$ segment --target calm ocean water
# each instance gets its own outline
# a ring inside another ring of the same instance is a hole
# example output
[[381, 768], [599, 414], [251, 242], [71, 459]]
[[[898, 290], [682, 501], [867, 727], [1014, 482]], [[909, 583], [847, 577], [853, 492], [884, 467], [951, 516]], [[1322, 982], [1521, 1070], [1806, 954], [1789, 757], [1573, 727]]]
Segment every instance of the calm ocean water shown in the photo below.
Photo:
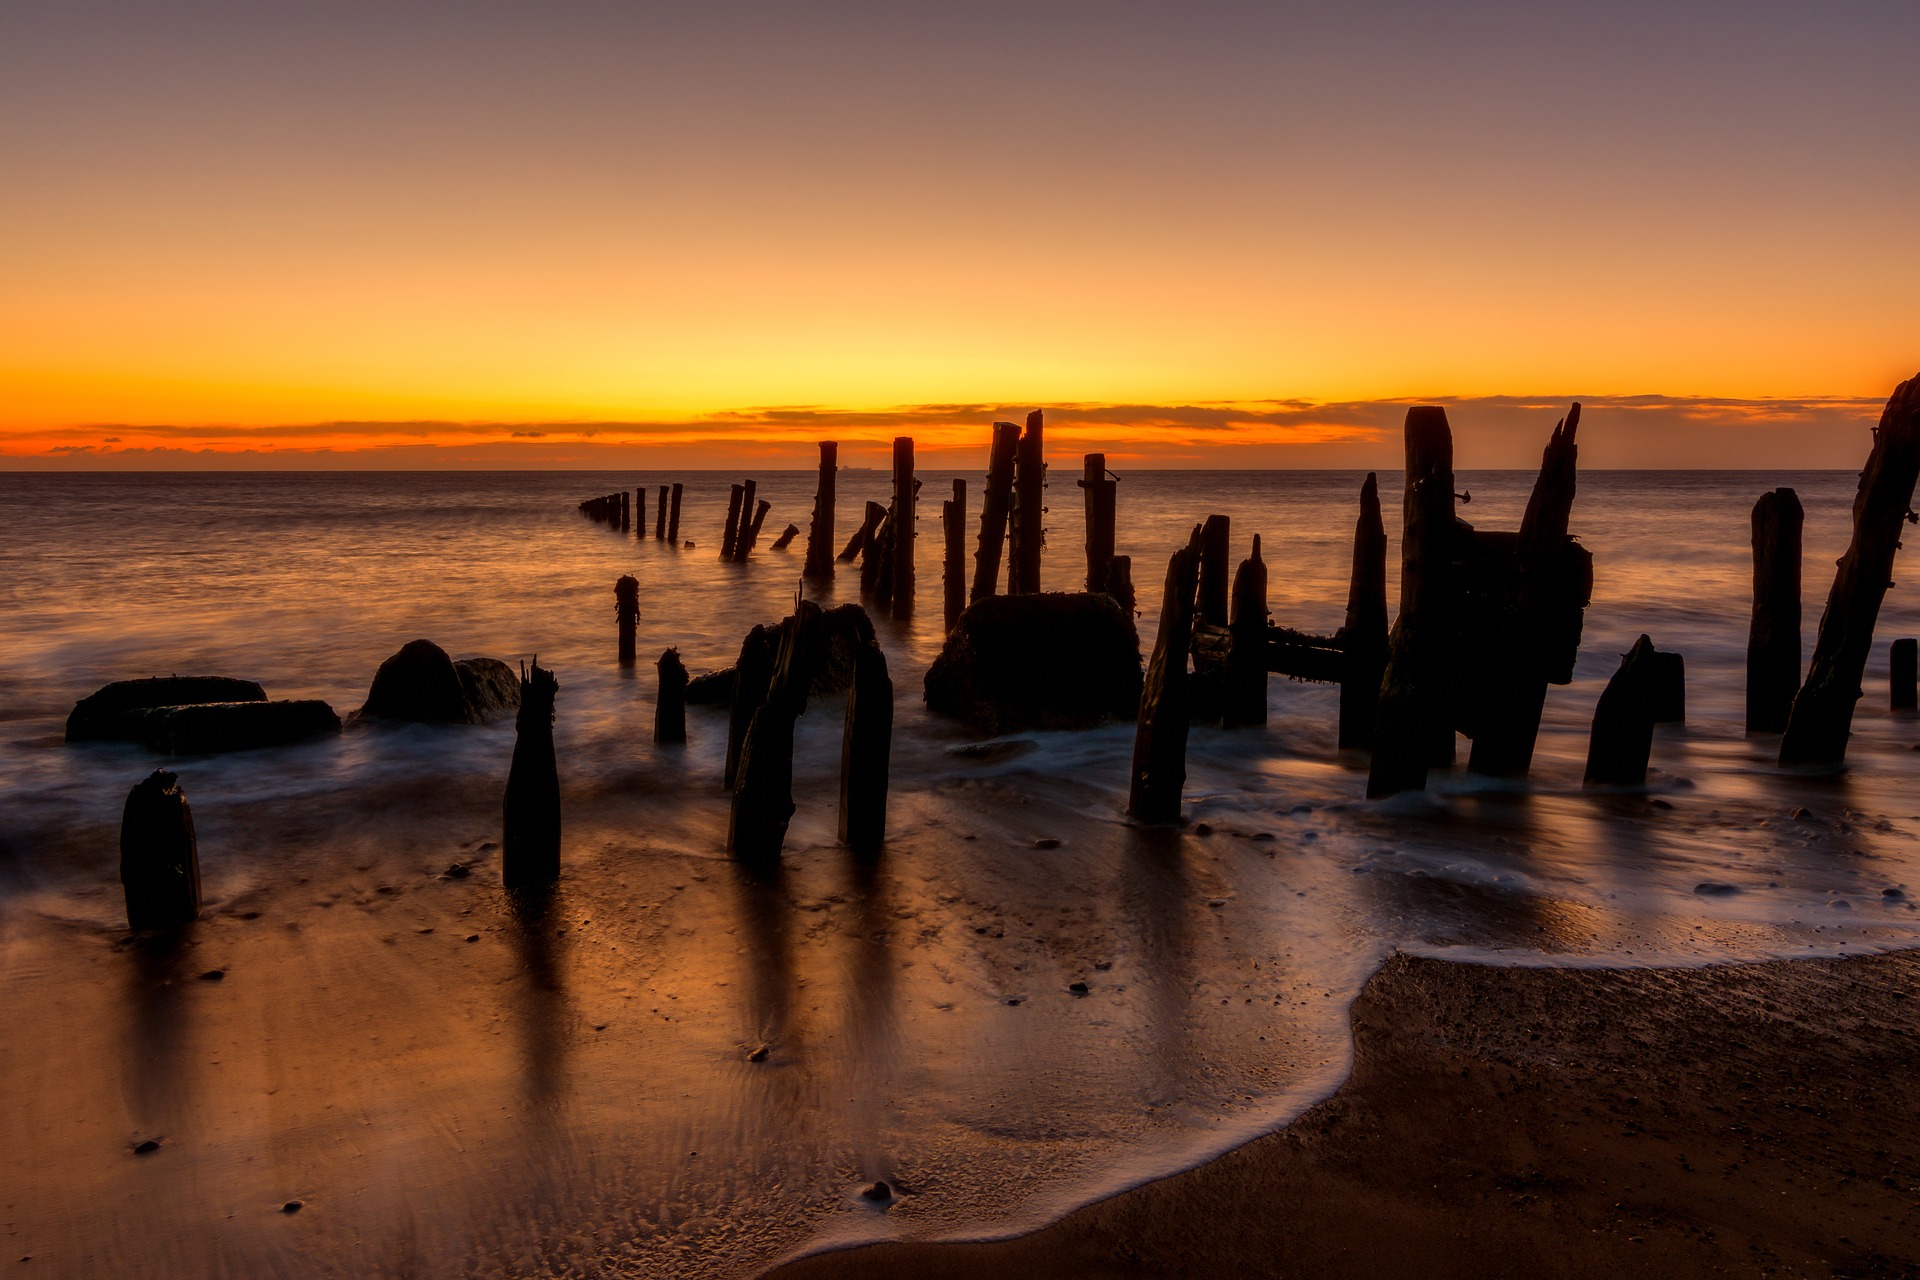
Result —
[[[1886, 712], [1887, 641], [1920, 632], [1920, 591], [1901, 583], [1885, 608], [1844, 776], [1789, 775], [1741, 727], [1752, 501], [1789, 484], [1806, 504], [1806, 651], [1848, 526], [1852, 473], [1592, 473], [1582, 476], [1573, 527], [1596, 556], [1596, 589], [1574, 685], [1551, 690], [1535, 776], [1522, 786], [1438, 773], [1427, 795], [1364, 803], [1364, 765], [1334, 751], [1335, 690], [1273, 679], [1266, 730], [1193, 732], [1187, 811], [1215, 834], [1140, 831], [1122, 820], [1132, 726], [1029, 736], [1032, 747], [991, 761], [951, 754], [969, 735], [924, 713], [919, 680], [940, 646], [938, 472], [923, 472], [919, 615], [877, 622], [898, 691], [889, 851], [876, 867], [856, 866], [834, 842], [839, 708], [817, 705], [801, 721], [794, 824], [780, 874], [750, 877], [722, 855], [724, 717], [695, 708], [683, 750], [652, 745], [653, 655], [672, 644], [695, 672], [730, 663], [745, 629], [790, 610], [803, 549], [764, 549], [788, 520], [806, 527], [812, 473], [758, 475], [773, 511], [752, 564], [717, 560], [729, 474], [545, 473], [1, 475], [0, 1014], [15, 1032], [0, 1042], [0, 1180], [9, 1188], [10, 1246], [59, 1273], [334, 1274], [743, 1275], [795, 1251], [848, 1240], [1004, 1234], [1219, 1151], [1286, 1120], [1336, 1085], [1347, 1063], [1346, 1004], [1392, 948], [1515, 964], [1694, 963], [1911, 945], [1920, 893], [1920, 721]], [[173, 762], [194, 807], [210, 909], [180, 953], [125, 948], [115, 835], [126, 790], [159, 762], [133, 746], [65, 747], [61, 723], [75, 700], [106, 681], [173, 672], [240, 676], [350, 712], [382, 659], [420, 635], [461, 656], [532, 657], [557, 671], [567, 877], [547, 918], [519, 916], [497, 887], [498, 810], [513, 728], [358, 728], [320, 744]], [[1150, 647], [1165, 557], [1209, 511], [1232, 516], [1237, 560], [1261, 533], [1276, 622], [1330, 632], [1343, 612], [1358, 473], [1125, 473], [1118, 549], [1133, 556]], [[1621, 654], [1642, 631], [1688, 659], [1690, 721], [1660, 729], [1646, 794], [1585, 795], [1579, 784], [1591, 707]], [[684, 481], [683, 549], [590, 525], [573, 508], [582, 497]], [[1082, 575], [1080, 493], [1056, 457], [1045, 584], [1071, 590]], [[1474, 524], [1516, 527], [1532, 475], [1462, 472]], [[641, 666], [615, 666], [612, 581], [627, 572], [642, 581]], [[886, 475], [842, 472], [839, 541]], [[904, 1191], [884, 1210], [857, 1195], [878, 1177]], [[857, 574], [844, 569], [824, 600], [857, 599]], [[1380, 476], [1393, 521], [1399, 476]]]

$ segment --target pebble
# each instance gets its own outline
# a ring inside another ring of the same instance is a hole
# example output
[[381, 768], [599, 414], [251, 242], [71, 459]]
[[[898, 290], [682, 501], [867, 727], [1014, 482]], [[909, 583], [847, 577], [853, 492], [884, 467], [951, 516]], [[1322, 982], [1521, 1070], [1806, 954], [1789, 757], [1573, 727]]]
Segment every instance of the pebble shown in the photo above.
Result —
[[1793, 819], [1802, 821], [1809, 820], [1813, 817], [1812, 812], [1805, 807], [1795, 808], [1791, 815]]
[[1695, 885], [1693, 892], [1698, 895], [1707, 896], [1722, 896], [1739, 893], [1738, 886], [1724, 882], [1706, 881]]
[[224, 980], [225, 974], [224, 969], [212, 969], [202, 973], [199, 976], [202, 981], [213, 982], [218, 982]]
[[1309, 814], [1315, 811], [1312, 805], [1302, 803], [1292, 806], [1288, 813], [1295, 814]]
[[285, 1214], [291, 1214], [296, 1213], [304, 1207], [304, 1201], [297, 1199], [291, 1199], [284, 1203], [280, 1211]]
[[766, 1060], [770, 1053], [770, 1045], [763, 1044], [748, 1052], [747, 1061], [758, 1063]]
[[1249, 838], [1255, 842], [1267, 841], [1272, 841], [1275, 837], [1269, 832], [1262, 831], [1252, 834]]
[[862, 1196], [869, 1201], [880, 1202], [892, 1200], [892, 1189], [883, 1181], [877, 1181], [862, 1191]]
[[1074, 995], [1085, 995], [1089, 993], [1090, 989], [1088, 985], [1085, 981], [1076, 981], [1070, 984], [1069, 989]]
[[1906, 896], [1901, 889], [1893, 887], [1882, 889], [1882, 894], [1883, 898], [1893, 901], [1903, 900]]
[[477, 943], [480, 939], [480, 935], [476, 934], [471, 934], [466, 936], [465, 941], [469, 943]]
[[1058, 838], [1044, 837], [1035, 840], [1032, 847], [1036, 849], [1052, 849], [1060, 847], [1061, 842]]
[[1208, 836], [1212, 834], [1213, 830], [1212, 826], [1205, 822], [1198, 822], [1194, 828], [1194, 833], [1199, 836]]
[[158, 1140], [148, 1139], [135, 1144], [132, 1148], [133, 1153], [137, 1155], [146, 1155], [158, 1150], [161, 1144]]
[[444, 873], [446, 877], [457, 879], [467, 878], [472, 872], [466, 864], [455, 863], [449, 865]]
[[1015, 997], [1013, 998], [1008, 998], [1005, 1003], [1009, 1006], [1019, 1006], [1022, 1002], [1022, 998]]

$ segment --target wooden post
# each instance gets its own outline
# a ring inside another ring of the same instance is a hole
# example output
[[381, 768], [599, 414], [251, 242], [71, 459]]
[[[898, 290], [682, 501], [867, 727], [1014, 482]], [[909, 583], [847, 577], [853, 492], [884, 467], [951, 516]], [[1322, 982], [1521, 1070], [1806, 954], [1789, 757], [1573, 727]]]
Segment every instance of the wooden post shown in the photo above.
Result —
[[536, 659], [529, 675], [523, 668], [520, 705], [516, 721], [517, 733], [503, 805], [502, 878], [508, 888], [530, 887], [553, 883], [559, 876], [561, 836], [560, 796], [553, 733], [557, 681], [551, 671], [538, 667]]
[[654, 536], [655, 540], [666, 540], [666, 527], [669, 496], [669, 485], [659, 485], [657, 491]]
[[634, 527], [636, 538], [645, 538], [647, 530], [647, 490], [643, 487], [637, 487], [634, 493], [634, 504], [635, 510]]
[[1913, 638], [1903, 638], [1894, 640], [1890, 648], [1889, 663], [1890, 709], [1897, 711], [1916, 709], [1916, 678], [1920, 673], [1920, 642]]
[[679, 528], [683, 487], [682, 483], [674, 483], [671, 487], [671, 510], [669, 518], [667, 537], [669, 542], [677, 548], [679, 544]]
[[172, 929], [196, 920], [202, 900], [196, 838], [190, 808], [173, 772], [155, 771], [131, 790], [124, 807], [120, 839], [120, 874], [130, 930], [139, 931]]
[[1232, 588], [1231, 621], [1232, 645], [1229, 656], [1229, 678], [1222, 725], [1228, 728], [1266, 725], [1267, 719], [1267, 569], [1261, 557], [1261, 540], [1258, 534], [1253, 536], [1251, 557], [1239, 565]]
[[778, 551], [787, 549], [793, 540], [800, 532], [799, 526], [790, 523], [784, 529], [776, 540], [770, 546], [770, 550]]
[[870, 529], [862, 544], [861, 590], [865, 595], [877, 598], [890, 596], [892, 583], [889, 559], [891, 548], [891, 527], [886, 508], [879, 503], [869, 501], [866, 506], [864, 526]]
[[1116, 555], [1110, 558], [1106, 591], [1130, 617], [1136, 612], [1137, 602], [1135, 590], [1131, 577], [1131, 556]]
[[632, 521], [631, 496], [623, 489], [617, 498], [618, 516], [619, 529], [624, 532], [630, 529]]
[[1044, 539], [1044, 472], [1043, 411], [1035, 410], [1028, 414], [1025, 432], [1019, 440], [1015, 458], [1016, 470], [1011, 518], [1011, 549], [1008, 594], [1034, 594], [1040, 591], [1042, 546]]
[[1363, 484], [1353, 543], [1349, 593], [1344, 620], [1338, 636], [1345, 657], [1339, 707], [1338, 746], [1342, 749], [1367, 749], [1373, 745], [1381, 683], [1387, 661], [1389, 632], [1386, 599], [1386, 539], [1375, 473], [1369, 472]]
[[729, 731], [723, 778], [725, 789], [730, 792], [735, 789], [741, 752], [754, 714], [765, 699], [771, 678], [774, 658], [774, 632], [763, 625], [755, 625], [746, 636], [734, 669], [734, 682], [730, 702]]
[[944, 628], [951, 633], [966, 603], [965, 558], [966, 488], [964, 479], [953, 480], [953, 497], [942, 504], [942, 524], [944, 539], [943, 582]]
[[[842, 562], [850, 562], [866, 553], [869, 545], [877, 535], [879, 527], [887, 511], [881, 504], [869, 501], [865, 504], [861, 524], [837, 559]], [[863, 590], [871, 590], [863, 581]]]
[[1200, 620], [1215, 626], [1227, 627], [1230, 617], [1229, 582], [1228, 568], [1230, 561], [1230, 520], [1226, 515], [1208, 515], [1202, 528], [1199, 575], [1198, 613]]
[[1893, 563], [1905, 520], [1909, 520], [1916, 478], [1920, 476], [1920, 374], [1897, 387], [1882, 416], [1854, 504], [1852, 539], [1839, 565], [1820, 625], [1806, 680], [1794, 703], [1781, 747], [1780, 762], [1785, 765], [1838, 765], [1844, 762], [1854, 704], [1859, 699], [1878, 612], [1892, 580]]
[[1608, 684], [1596, 706], [1585, 773], [1585, 785], [1644, 786], [1651, 748], [1654, 722], [1653, 699], [1654, 651], [1650, 638], [1642, 634]]
[[894, 532], [891, 562], [893, 616], [897, 618], [909, 617], [913, 613], [915, 592], [916, 488], [914, 473], [914, 443], [912, 437], [897, 437], [893, 446], [893, 486], [891, 520]]
[[834, 558], [832, 545], [834, 538], [837, 467], [837, 441], [823, 441], [819, 443], [820, 457], [815, 502], [808, 533], [804, 576], [829, 580], [834, 574]]
[[1185, 753], [1189, 727], [1188, 652], [1190, 647], [1200, 555], [1200, 531], [1197, 526], [1188, 546], [1177, 551], [1170, 558], [1158, 631], [1143, 683], [1132, 763], [1128, 813], [1140, 822], [1155, 824], [1178, 822], [1185, 775]]
[[1752, 512], [1753, 602], [1746, 661], [1746, 729], [1748, 733], [1777, 733], [1785, 730], [1800, 681], [1803, 509], [1793, 488], [1780, 488], [1761, 495]]
[[686, 743], [685, 710], [686, 690], [689, 676], [676, 648], [668, 648], [657, 662], [658, 679], [654, 743], [662, 745]]
[[618, 629], [618, 663], [623, 666], [632, 666], [635, 661], [635, 634], [637, 621], [640, 616], [637, 579], [630, 575], [624, 575], [617, 580], [615, 588]]
[[734, 531], [731, 551], [725, 558], [738, 562], [744, 562], [748, 531], [752, 523], [756, 509], [757, 481], [748, 478], [742, 485], [742, 499], [738, 519]]
[[721, 560], [732, 560], [742, 511], [745, 486], [740, 484], [731, 485], [728, 514], [720, 554]]
[[841, 763], [839, 839], [855, 852], [871, 854], [881, 849], [885, 836], [894, 691], [884, 653], [875, 645], [862, 645], [854, 651], [854, 677], [847, 700]]
[[1406, 486], [1403, 507], [1401, 609], [1390, 636], [1388, 665], [1383, 680], [1367, 793], [1370, 799], [1424, 788], [1429, 767], [1451, 761], [1453, 729], [1448, 711], [1449, 693], [1444, 661], [1452, 629], [1453, 587], [1451, 565], [1454, 530], [1452, 439], [1443, 407], [1412, 406], [1405, 422]]
[[765, 698], [752, 715], [739, 758], [737, 784], [733, 792], [726, 849], [747, 861], [767, 862], [779, 856], [795, 805], [791, 794], [795, 721], [804, 712], [821, 642], [819, 605], [803, 599], [777, 629], [777, 646]]
[[1014, 423], [994, 422], [986, 485], [983, 498], [974, 577], [969, 599], [975, 602], [995, 594], [1009, 523], [1020, 428]]
[[770, 508], [770, 501], [759, 500], [750, 521], [746, 516], [745, 502], [751, 500], [755, 482], [749, 481], [743, 507], [741, 525], [736, 535], [735, 561], [746, 563], [755, 547], [766, 516]]
[[1653, 655], [1650, 670], [1649, 694], [1651, 713], [1655, 723], [1685, 723], [1686, 717], [1685, 670], [1683, 654], [1657, 651]]
[[1088, 453], [1083, 458], [1083, 477], [1079, 483], [1084, 491], [1087, 566], [1086, 591], [1103, 592], [1108, 589], [1109, 569], [1116, 545], [1115, 533], [1117, 482], [1107, 477], [1104, 453]]

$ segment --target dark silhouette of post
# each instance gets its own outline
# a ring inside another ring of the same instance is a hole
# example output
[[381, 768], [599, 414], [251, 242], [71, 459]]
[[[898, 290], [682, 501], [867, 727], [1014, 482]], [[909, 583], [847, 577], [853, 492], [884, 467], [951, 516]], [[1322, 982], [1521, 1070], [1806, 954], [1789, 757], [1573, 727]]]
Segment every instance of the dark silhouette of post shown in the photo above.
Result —
[[893, 534], [891, 521], [887, 508], [876, 502], [868, 501], [863, 526], [871, 530], [863, 540], [861, 551], [861, 592], [882, 604], [890, 600], [892, 588], [891, 561]]
[[124, 807], [120, 839], [120, 872], [129, 926], [134, 931], [165, 930], [179, 927], [196, 920], [202, 899], [196, 839], [190, 808], [173, 772], [155, 771], [131, 790]]
[[1158, 633], [1144, 679], [1133, 751], [1128, 813], [1139, 821], [1156, 825], [1179, 821], [1190, 713], [1187, 663], [1193, 625], [1200, 554], [1200, 530], [1197, 525], [1188, 545], [1170, 556]]
[[1916, 478], [1920, 478], [1920, 374], [1899, 385], [1884, 410], [1854, 502], [1852, 538], [1838, 568], [1821, 621], [1806, 680], [1794, 702], [1779, 757], [1783, 765], [1838, 765], [1844, 762], [1854, 705], [1859, 698], [1878, 612], [1892, 580], [1893, 562], [1905, 521], [1909, 521]]
[[1920, 674], [1920, 642], [1912, 637], [1893, 640], [1889, 654], [1890, 709], [1897, 711], [1910, 711], [1916, 708], [1916, 679]]
[[1784, 732], [1800, 682], [1802, 550], [1804, 511], [1793, 488], [1780, 488], [1761, 495], [1752, 511], [1753, 601], [1746, 660], [1746, 729], [1748, 733]]
[[657, 541], [666, 539], [669, 486], [662, 484], [657, 490], [654, 536]]
[[1643, 786], [1650, 757], [1654, 723], [1654, 669], [1656, 655], [1649, 637], [1641, 636], [1611, 679], [1596, 705], [1584, 778], [1586, 785]]
[[729, 732], [724, 771], [724, 786], [729, 793], [736, 788], [740, 755], [753, 715], [765, 698], [772, 674], [775, 636], [771, 629], [757, 624], [746, 636], [734, 669], [735, 675], [730, 705]]
[[[746, 563], [755, 547], [766, 516], [770, 508], [770, 502], [764, 499], [752, 504], [755, 482], [748, 481], [744, 495], [741, 525], [736, 534], [735, 561]], [[747, 516], [747, 505], [754, 505], [751, 520]]]
[[1125, 613], [1131, 616], [1136, 612], [1137, 604], [1136, 594], [1131, 575], [1131, 556], [1115, 554], [1109, 563], [1106, 592], [1113, 597]]
[[1267, 723], [1267, 666], [1266, 635], [1268, 620], [1267, 591], [1267, 569], [1261, 557], [1261, 538], [1256, 534], [1253, 538], [1250, 558], [1239, 564], [1232, 588], [1230, 628], [1233, 642], [1229, 653], [1228, 689], [1222, 724], [1227, 728], [1259, 726]]
[[942, 504], [942, 525], [944, 545], [943, 566], [943, 618], [945, 630], [951, 633], [966, 605], [965, 557], [966, 523], [966, 488], [964, 479], [953, 480], [953, 497]]
[[637, 579], [630, 575], [624, 575], [617, 580], [615, 589], [618, 630], [618, 663], [623, 666], [633, 666], [636, 656], [636, 625], [640, 615]]
[[884, 653], [875, 645], [862, 645], [855, 650], [853, 681], [848, 696], [842, 746], [839, 823], [839, 839], [856, 853], [877, 853], [885, 839], [890, 747], [894, 692]]
[[[885, 506], [868, 500], [863, 509], [862, 521], [837, 559], [841, 562], [850, 562], [864, 555], [870, 544], [877, 536], [880, 525], [886, 514]], [[870, 591], [870, 587], [863, 582], [863, 590]]]
[[823, 441], [819, 443], [820, 458], [815, 502], [808, 532], [804, 576], [829, 580], [834, 574], [834, 536], [837, 470], [837, 441]]
[[1015, 478], [1011, 519], [1011, 550], [1008, 594], [1034, 594], [1041, 590], [1041, 559], [1044, 536], [1044, 503], [1045, 471], [1042, 410], [1034, 410], [1028, 414], [1025, 430], [1018, 443], [1015, 458]]
[[1020, 430], [1016, 423], [994, 422], [988, 469], [983, 497], [974, 578], [969, 600], [975, 602], [995, 594], [1009, 525]]
[[786, 549], [800, 532], [799, 526], [789, 523], [770, 546], [770, 550], [779, 551]]
[[1224, 515], [1213, 514], [1207, 517], [1202, 528], [1199, 576], [1198, 616], [1201, 621], [1214, 626], [1227, 626], [1230, 618], [1229, 579], [1230, 549], [1230, 518]]
[[765, 862], [779, 857], [795, 806], [791, 793], [795, 723], [805, 708], [821, 642], [819, 606], [803, 599], [776, 630], [774, 659], [765, 697], [752, 715], [739, 758], [737, 784], [732, 795], [727, 842], [728, 851], [749, 862]]
[[915, 601], [916, 483], [914, 473], [914, 443], [912, 437], [897, 437], [893, 444], [893, 485], [891, 517], [894, 533], [891, 562], [892, 592], [892, 612], [897, 619], [912, 615]]
[[663, 652], [657, 663], [658, 680], [654, 740], [656, 744], [666, 745], [686, 743], [685, 710], [686, 689], [690, 677], [675, 647]]
[[671, 512], [669, 518], [667, 538], [672, 545], [679, 547], [679, 529], [683, 488], [682, 483], [674, 483], [671, 487]]
[[1083, 458], [1083, 477], [1079, 483], [1084, 491], [1087, 569], [1086, 590], [1090, 592], [1106, 592], [1109, 588], [1109, 574], [1116, 543], [1117, 481], [1108, 477], [1104, 453], [1088, 453]]
[[618, 522], [620, 530], [624, 532], [630, 529], [632, 521], [631, 496], [623, 489], [618, 496]]
[[634, 492], [634, 531], [637, 539], [644, 539], [647, 534], [647, 492], [645, 487], [637, 487]]
[[532, 887], [551, 883], [559, 877], [561, 836], [560, 796], [553, 733], [557, 682], [552, 672], [539, 667], [536, 659], [529, 673], [523, 668], [520, 705], [516, 719], [517, 734], [503, 805], [502, 878], [508, 888]]
[[730, 490], [729, 506], [720, 555], [721, 560], [729, 560], [733, 558], [739, 526], [742, 516], [743, 501], [746, 490], [743, 484], [733, 484]]
[[1339, 704], [1338, 745], [1341, 749], [1368, 749], [1374, 743], [1381, 682], [1387, 662], [1389, 628], [1386, 600], [1386, 539], [1375, 473], [1369, 473], [1363, 483], [1353, 545], [1349, 593], [1343, 624], [1338, 634], [1345, 661]]
[[1685, 668], [1683, 655], [1673, 652], [1655, 651], [1650, 671], [1650, 703], [1654, 723], [1684, 723], [1686, 719]]

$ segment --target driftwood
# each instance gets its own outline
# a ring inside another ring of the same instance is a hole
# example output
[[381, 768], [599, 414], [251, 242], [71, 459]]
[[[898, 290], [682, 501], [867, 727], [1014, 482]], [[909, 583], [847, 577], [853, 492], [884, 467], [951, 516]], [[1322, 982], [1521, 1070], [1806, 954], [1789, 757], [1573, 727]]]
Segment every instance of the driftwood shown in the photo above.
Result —
[[975, 602], [995, 594], [1010, 517], [1020, 429], [1015, 423], [994, 422], [988, 469], [983, 499], [974, 577], [969, 600]]
[[505, 886], [513, 888], [551, 884], [560, 872], [561, 812], [553, 727], [557, 682], [552, 672], [539, 667], [535, 661], [529, 674], [522, 675], [520, 706], [516, 723], [517, 733], [503, 805], [502, 875]]
[[1187, 661], [1193, 624], [1200, 552], [1200, 531], [1197, 526], [1188, 546], [1170, 556], [1158, 633], [1143, 683], [1132, 762], [1128, 812], [1141, 823], [1177, 823], [1185, 777], [1185, 754], [1189, 725]]
[[676, 649], [671, 647], [663, 652], [657, 663], [658, 678], [654, 738], [655, 744], [678, 744], [686, 742], [686, 723], [685, 710], [687, 699], [688, 673]]
[[1088, 453], [1083, 458], [1083, 476], [1079, 483], [1084, 492], [1087, 567], [1086, 590], [1090, 592], [1105, 592], [1109, 589], [1110, 569], [1116, 546], [1117, 480], [1108, 477], [1104, 453]]
[[953, 497], [942, 504], [943, 553], [943, 621], [945, 630], [951, 633], [966, 605], [965, 552], [966, 524], [966, 487], [964, 479], [955, 478], [953, 482]]
[[1268, 664], [1265, 644], [1267, 627], [1267, 568], [1261, 557], [1261, 537], [1254, 535], [1250, 558], [1240, 563], [1232, 587], [1230, 629], [1232, 645], [1228, 663], [1223, 715], [1223, 726], [1229, 728], [1265, 725], [1267, 721], [1267, 686]]
[[730, 702], [729, 731], [723, 778], [725, 788], [730, 792], [736, 787], [740, 756], [754, 713], [765, 699], [772, 674], [775, 638], [774, 629], [757, 624], [746, 635], [735, 667]]
[[1015, 454], [1015, 478], [1011, 518], [1008, 594], [1032, 594], [1041, 591], [1041, 562], [1044, 537], [1044, 502], [1045, 472], [1042, 410], [1030, 411]]
[[1337, 743], [1341, 749], [1369, 749], [1374, 742], [1381, 682], [1387, 665], [1389, 629], [1386, 601], [1386, 539], [1375, 473], [1368, 473], [1361, 490], [1360, 511], [1355, 525], [1349, 592], [1343, 624], [1335, 639], [1343, 655]]
[[1750, 733], [1777, 733], [1785, 730], [1800, 680], [1802, 551], [1804, 512], [1793, 488], [1780, 488], [1761, 495], [1752, 511], [1753, 603], [1746, 658], [1746, 730]]
[[617, 580], [615, 588], [618, 635], [618, 663], [623, 666], [632, 666], [636, 658], [636, 625], [640, 615], [637, 579], [630, 575], [624, 575]]
[[834, 538], [837, 472], [837, 441], [823, 441], [819, 443], [820, 456], [815, 502], [810, 521], [803, 574], [811, 578], [830, 579], [834, 572], [833, 542]]
[[1920, 642], [1912, 637], [1893, 640], [1889, 653], [1889, 705], [1892, 710], [1914, 710], [1916, 706], [1916, 677], [1920, 675]]
[[668, 523], [667, 537], [669, 542], [677, 547], [679, 543], [679, 528], [683, 487], [682, 483], [674, 483], [671, 488], [671, 510]]
[[847, 699], [841, 759], [839, 837], [852, 851], [865, 854], [879, 851], [885, 837], [894, 690], [883, 651], [871, 643], [856, 650], [854, 678]]
[[741, 484], [733, 484], [730, 489], [729, 505], [719, 558], [723, 560], [733, 559], [742, 511], [745, 492], [745, 486]]
[[1892, 580], [1892, 569], [1904, 522], [1914, 518], [1910, 510], [1916, 481], [1920, 476], [1920, 374], [1896, 388], [1875, 431], [1873, 448], [1861, 477], [1853, 510], [1853, 534], [1846, 554], [1841, 558], [1819, 629], [1806, 680], [1794, 702], [1780, 752], [1781, 764], [1836, 766], [1844, 762], [1854, 705], [1861, 695], [1864, 673], [1879, 609]]
[[916, 504], [918, 484], [914, 474], [914, 443], [912, 437], [896, 437], [893, 443], [892, 507], [888, 517], [893, 531], [890, 566], [891, 587], [890, 598], [893, 615], [897, 618], [908, 618], [914, 611], [916, 582]]
[[196, 919], [201, 904], [201, 886], [195, 833], [189, 805], [172, 772], [156, 771], [132, 789], [124, 806], [120, 840], [120, 874], [130, 930], [140, 931], [174, 929]]
[[737, 778], [732, 797], [726, 849], [747, 861], [767, 861], [778, 857], [795, 807], [792, 795], [794, 733], [796, 720], [804, 711], [820, 641], [820, 608], [804, 599], [776, 630], [772, 670], [764, 698], [753, 712], [739, 757]]
[[1622, 662], [1599, 699], [1593, 721], [1585, 777], [1586, 785], [1644, 786], [1650, 755], [1654, 724], [1654, 670], [1656, 654], [1649, 637], [1642, 635]]

